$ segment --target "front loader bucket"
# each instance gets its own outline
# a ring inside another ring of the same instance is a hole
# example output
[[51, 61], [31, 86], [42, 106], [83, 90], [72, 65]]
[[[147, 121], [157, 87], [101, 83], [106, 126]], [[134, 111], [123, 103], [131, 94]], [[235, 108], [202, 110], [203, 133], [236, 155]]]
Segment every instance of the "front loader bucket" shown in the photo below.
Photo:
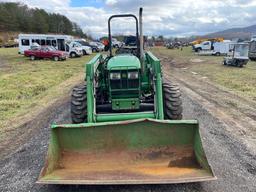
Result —
[[198, 122], [194, 120], [180, 120], [176, 121], [166, 120], [138, 119], [140, 120], [134, 120], [118, 122], [92, 123], [65, 125], [56, 125], [52, 126], [49, 147], [45, 165], [40, 174], [38, 183], [51, 184], [150, 184], [173, 183], [180, 183], [213, 180], [215, 177], [205, 155], [202, 145], [199, 132]]

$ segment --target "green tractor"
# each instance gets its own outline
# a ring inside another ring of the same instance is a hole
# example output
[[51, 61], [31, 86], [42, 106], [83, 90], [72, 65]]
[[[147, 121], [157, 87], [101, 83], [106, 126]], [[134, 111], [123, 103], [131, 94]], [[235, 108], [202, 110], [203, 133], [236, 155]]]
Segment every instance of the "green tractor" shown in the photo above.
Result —
[[[75, 87], [72, 94], [71, 103], [71, 115], [73, 124], [51, 125], [51, 136], [45, 165], [39, 177], [38, 183], [51, 184], [141, 184], [179, 183], [212, 180], [216, 178], [215, 177], [205, 155], [200, 138], [198, 121], [194, 120], [182, 120], [182, 107], [181, 94], [178, 86], [163, 80], [160, 62], [151, 52], [144, 52], [142, 28], [142, 9], [141, 7], [139, 21], [135, 15], [129, 14], [111, 16], [108, 21], [110, 52], [108, 56], [97, 54], [86, 66], [86, 85]], [[114, 56], [111, 44], [111, 20], [120, 17], [130, 17], [135, 19], [136, 27], [136, 46], [124, 46], [118, 49]]]

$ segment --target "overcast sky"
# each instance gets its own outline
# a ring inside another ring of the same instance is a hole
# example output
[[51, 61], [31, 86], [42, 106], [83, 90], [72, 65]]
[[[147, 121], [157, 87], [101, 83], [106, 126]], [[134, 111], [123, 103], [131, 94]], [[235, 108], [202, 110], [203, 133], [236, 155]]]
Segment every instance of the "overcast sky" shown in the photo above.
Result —
[[[48, 11], [62, 14], [66, 16], [71, 20], [78, 23], [84, 31], [91, 34], [92, 36], [97, 37], [107, 34], [107, 20], [110, 15], [122, 13], [132, 13], [137, 15], [140, 6], [144, 7], [144, 31], [146, 35], [182, 36], [199, 35], [205, 34], [233, 27], [242, 27], [256, 24], [256, 0], [174, 0], [0, 0], [0, 2], [7, 1], [21, 2], [28, 5], [30, 7], [35, 7], [42, 8]], [[130, 34], [134, 32], [134, 23], [128, 19], [120, 21], [113, 21], [113, 29], [117, 34], [117, 32]]]

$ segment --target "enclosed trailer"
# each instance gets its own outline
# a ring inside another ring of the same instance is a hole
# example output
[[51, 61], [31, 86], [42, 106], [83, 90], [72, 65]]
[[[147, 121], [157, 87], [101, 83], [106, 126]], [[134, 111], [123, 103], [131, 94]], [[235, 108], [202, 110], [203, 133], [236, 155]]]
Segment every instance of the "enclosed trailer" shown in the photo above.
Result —
[[218, 55], [216, 56], [223, 55], [227, 55], [229, 51], [229, 47], [232, 42], [230, 40], [226, 40], [223, 42], [218, 42], [214, 43], [213, 48], [214, 46], [214, 55]]

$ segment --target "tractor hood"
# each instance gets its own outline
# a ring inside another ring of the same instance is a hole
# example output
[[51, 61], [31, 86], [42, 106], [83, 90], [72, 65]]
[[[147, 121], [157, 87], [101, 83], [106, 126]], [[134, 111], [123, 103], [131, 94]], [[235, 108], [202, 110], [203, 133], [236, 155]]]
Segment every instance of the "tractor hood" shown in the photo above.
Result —
[[141, 67], [140, 61], [136, 56], [129, 54], [122, 54], [113, 57], [108, 61], [107, 68], [109, 70], [114, 70], [131, 69], [140, 69]]

